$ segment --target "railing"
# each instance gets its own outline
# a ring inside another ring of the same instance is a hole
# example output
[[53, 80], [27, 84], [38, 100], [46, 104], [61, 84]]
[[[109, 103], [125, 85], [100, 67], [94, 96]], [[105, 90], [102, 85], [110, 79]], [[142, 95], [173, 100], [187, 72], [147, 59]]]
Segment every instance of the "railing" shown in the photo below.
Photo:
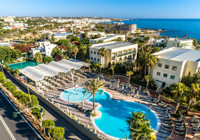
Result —
[[121, 139], [119, 140], [124, 140], [122, 139], [126, 138], [126, 140], [128, 139], [128, 135], [126, 135]]

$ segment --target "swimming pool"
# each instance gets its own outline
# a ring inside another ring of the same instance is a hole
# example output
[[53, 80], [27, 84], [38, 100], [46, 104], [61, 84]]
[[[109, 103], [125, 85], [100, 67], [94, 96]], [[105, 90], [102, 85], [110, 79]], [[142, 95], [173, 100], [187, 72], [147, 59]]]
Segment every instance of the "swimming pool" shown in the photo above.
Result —
[[36, 66], [40, 64], [40, 63], [37, 62], [32, 60], [33, 61], [18, 62], [20, 63], [8, 64], [10, 65], [7, 65], [13, 69], [17, 69], [15, 68], [19, 69], [23, 69], [28, 66]]
[[[93, 124], [98, 130], [111, 136], [120, 139], [124, 137], [125, 135], [129, 135], [130, 132], [128, 130], [128, 125], [126, 122], [127, 117], [131, 116], [131, 112], [136, 112], [140, 111], [145, 113], [143, 114], [147, 114], [147, 118], [150, 119], [150, 124], [152, 129], [157, 130], [158, 130], [159, 126], [159, 121], [156, 115], [151, 111], [150, 111], [148, 107], [139, 103], [126, 101], [122, 100], [113, 100], [110, 95], [110, 94], [104, 91], [102, 90], [104, 89], [99, 89], [97, 93], [95, 95], [95, 103], [99, 103], [101, 106], [97, 109], [101, 112], [101, 116], [96, 118], [92, 118]], [[84, 88], [79, 87], [81, 88], [78, 88], [77, 93], [75, 88], [68, 89], [61, 93], [61, 98], [66, 101], [74, 102], [78, 102], [86, 100], [93, 102], [93, 97], [91, 92], [89, 92], [86, 96]]]
[[60, 96], [63, 100], [71, 102], [79, 102], [84, 101], [88, 99], [92, 96], [92, 93], [90, 92], [87, 93], [89, 94], [85, 94], [85, 89], [81, 87], [77, 89], [77, 92], [75, 88], [68, 89], [61, 93], [61, 96]]
[[[127, 117], [131, 115], [130, 111], [131, 112], [136, 112], [140, 111], [145, 113], [146, 115], [147, 113], [147, 118], [150, 119], [150, 124], [152, 129], [156, 130], [158, 127], [158, 121], [159, 121], [156, 116], [152, 111], [149, 111], [149, 108], [139, 103], [125, 101], [123, 100], [114, 100], [110, 99], [110, 95], [106, 92], [105, 92], [102, 94], [98, 92], [97, 92], [95, 96], [95, 102], [101, 104], [101, 107], [97, 109], [103, 114], [98, 118], [95, 118], [94, 121], [96, 127], [105, 133], [113, 137], [121, 139], [122, 138], [126, 135], [129, 135], [130, 133], [128, 130], [128, 126], [126, 122]], [[93, 97], [89, 99], [89, 101], [93, 102]]]

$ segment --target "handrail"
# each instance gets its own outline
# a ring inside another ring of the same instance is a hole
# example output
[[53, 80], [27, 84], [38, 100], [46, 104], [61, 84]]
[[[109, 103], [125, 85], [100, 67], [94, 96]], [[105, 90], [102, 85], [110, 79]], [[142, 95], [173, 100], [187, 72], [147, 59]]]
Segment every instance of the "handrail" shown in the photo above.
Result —
[[126, 140], [127, 140], [128, 135], [126, 135], [122, 138], [121, 139], [121, 140], [125, 138], [126, 136]]

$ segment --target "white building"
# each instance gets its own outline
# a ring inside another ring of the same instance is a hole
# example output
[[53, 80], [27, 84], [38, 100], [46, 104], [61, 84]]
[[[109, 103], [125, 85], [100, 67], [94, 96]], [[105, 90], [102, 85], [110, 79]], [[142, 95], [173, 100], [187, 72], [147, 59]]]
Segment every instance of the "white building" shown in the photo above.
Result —
[[157, 85], [162, 85], [163, 87], [168, 86], [174, 83], [178, 83], [182, 78], [183, 76], [188, 75], [189, 71], [192, 74], [196, 73], [198, 71], [200, 64], [200, 51], [196, 50], [188, 49], [183, 49], [174, 47], [152, 54], [157, 56], [159, 60], [158, 62], [153, 68], [152, 78], [155, 80]]
[[66, 39], [68, 35], [71, 35], [73, 33], [59, 33], [57, 34], [53, 34], [54, 37], [56, 42], [61, 39]]
[[106, 34], [105, 37], [103, 37], [95, 39], [90, 39], [90, 43], [91, 42], [95, 44], [100, 40], [102, 40], [104, 42], [109, 42], [116, 39], [121, 38], [122, 38], [123, 42], [125, 39], [125, 35], [115, 34]]
[[180, 48], [191, 49], [194, 47], [193, 44], [193, 40], [191, 39], [183, 39], [169, 38], [171, 39], [167, 39], [166, 42], [166, 48], [176, 47]]
[[[121, 42], [108, 42], [110, 43], [106, 43], [96, 44], [90, 47], [89, 48], [89, 58], [90, 58], [92, 62], [99, 63], [101, 63], [103, 68], [107, 67], [109, 62], [119, 62], [134, 61], [136, 60], [137, 54], [138, 44], [129, 43]], [[107, 49], [108, 53], [106, 57], [102, 57], [99, 53], [99, 49], [101, 48], [103, 48]]]
[[[91, 32], [87, 32], [87, 37], [90, 37], [92, 35], [96, 35], [100, 34], [102, 38], [103, 37], [106, 37], [105, 32], [100, 32], [95, 31]], [[80, 33], [80, 38], [82, 38], [82, 34], [86, 33], [82, 31]]]
[[4, 17], [4, 22], [14, 22], [14, 18], [12, 17]]
[[51, 56], [52, 51], [57, 45], [56, 44], [52, 44], [48, 41], [44, 42], [38, 42], [39, 47], [37, 48], [32, 48], [31, 50], [33, 58], [35, 54], [39, 52], [44, 55], [49, 56]]

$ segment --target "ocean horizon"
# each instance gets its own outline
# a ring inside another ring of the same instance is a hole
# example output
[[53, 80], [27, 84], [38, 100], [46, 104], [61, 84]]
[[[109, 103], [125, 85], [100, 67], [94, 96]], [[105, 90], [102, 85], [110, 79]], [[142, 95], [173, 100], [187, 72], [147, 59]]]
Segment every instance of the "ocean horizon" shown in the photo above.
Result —
[[167, 18], [160, 19], [158, 18], [150, 18], [152, 19], [144, 18], [131, 18], [134, 19], [138, 19], [136, 20], [126, 20], [120, 21], [118, 22], [122, 22], [125, 24], [137, 24], [137, 28], [145, 29], [146, 28], [158, 30], [158, 29], [167, 30], [159, 35], [163, 36], [168, 36], [173, 37], [177, 36], [181, 39], [183, 35], [187, 35], [187, 37], [194, 38], [200, 41], [200, 19], [185, 19]]

